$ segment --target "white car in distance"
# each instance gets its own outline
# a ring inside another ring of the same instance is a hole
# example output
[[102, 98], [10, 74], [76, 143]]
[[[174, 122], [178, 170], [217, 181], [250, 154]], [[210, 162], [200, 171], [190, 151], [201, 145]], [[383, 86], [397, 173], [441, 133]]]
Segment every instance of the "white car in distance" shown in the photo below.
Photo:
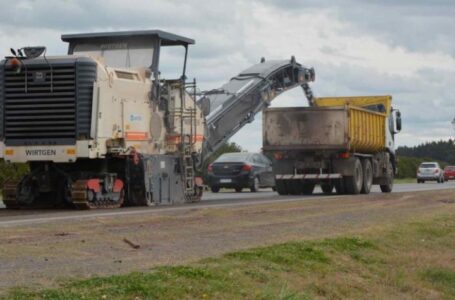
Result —
[[440, 166], [438, 162], [422, 162], [419, 167], [417, 171], [417, 183], [423, 183], [426, 181], [436, 181], [439, 183], [443, 183], [444, 181], [444, 173]]

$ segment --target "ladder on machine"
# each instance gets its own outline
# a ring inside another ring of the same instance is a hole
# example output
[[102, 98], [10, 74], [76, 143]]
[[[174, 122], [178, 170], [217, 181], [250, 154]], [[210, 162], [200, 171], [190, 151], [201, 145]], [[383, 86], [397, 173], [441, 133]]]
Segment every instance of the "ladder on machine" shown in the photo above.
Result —
[[[195, 102], [196, 84], [195, 78], [191, 83], [187, 83], [183, 82], [180, 90], [181, 96], [180, 117], [181, 115], [181, 135], [180, 139], [181, 143], [181, 149], [182, 177], [184, 185], [184, 191], [186, 202], [192, 202], [197, 200], [197, 192], [195, 189], [195, 169], [193, 155], [193, 151], [196, 134], [196, 107], [195, 103], [190, 107], [186, 107], [186, 101], [185, 97], [186, 93], [186, 89], [193, 89], [194, 93], [193, 98]], [[186, 133], [185, 128], [190, 131]]]

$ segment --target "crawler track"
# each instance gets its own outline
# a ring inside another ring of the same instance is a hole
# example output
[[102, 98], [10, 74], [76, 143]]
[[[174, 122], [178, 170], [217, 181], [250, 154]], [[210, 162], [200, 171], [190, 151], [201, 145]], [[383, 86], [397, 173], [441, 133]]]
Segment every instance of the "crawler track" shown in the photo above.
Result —
[[71, 195], [72, 202], [76, 208], [83, 210], [91, 209], [108, 208], [118, 208], [122, 206], [124, 201], [124, 195], [123, 191], [119, 201], [112, 201], [108, 199], [97, 199], [93, 200], [89, 199], [90, 192], [87, 187], [88, 180], [79, 180], [72, 184]]

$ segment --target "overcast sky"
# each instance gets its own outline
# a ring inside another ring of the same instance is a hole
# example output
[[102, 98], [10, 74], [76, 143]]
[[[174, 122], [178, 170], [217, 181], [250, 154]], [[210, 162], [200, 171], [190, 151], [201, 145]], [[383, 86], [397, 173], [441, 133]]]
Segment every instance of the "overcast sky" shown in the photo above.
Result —
[[[311, 86], [316, 96], [372, 95], [392, 94], [395, 108], [402, 110], [403, 130], [397, 138], [398, 145], [413, 145], [432, 140], [447, 139], [455, 135], [450, 122], [455, 116], [455, 1], [432, 0], [332, 1], [311, 0], [215, 1], [194, 0], [190, 1], [118, 0], [103, 1], [93, 0], [0, 0], [0, 48], [6, 56], [11, 46], [16, 48], [27, 45], [47, 45], [49, 54], [65, 54], [67, 45], [59, 40], [62, 33], [94, 32], [101, 31], [159, 29], [190, 37], [197, 41], [189, 53], [188, 76], [197, 78], [200, 90], [218, 88], [227, 80], [263, 58], [270, 59], [288, 59], [294, 54], [298, 62], [316, 68], [316, 82]], [[261, 148], [261, 116], [231, 139], [252, 152]], [[273, 106], [302, 106], [307, 104], [301, 89], [295, 89], [275, 99]], [[170, 74], [181, 67], [180, 53], [172, 51], [164, 55], [162, 65]]]

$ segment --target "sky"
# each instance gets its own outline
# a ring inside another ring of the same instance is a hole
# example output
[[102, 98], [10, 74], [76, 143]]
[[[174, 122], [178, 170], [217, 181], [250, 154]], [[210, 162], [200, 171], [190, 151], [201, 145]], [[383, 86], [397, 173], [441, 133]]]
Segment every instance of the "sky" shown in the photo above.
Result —
[[[371, 1], [355, 0], [250, 0], [203, 1], [145, 0], [15, 0], [0, 0], [0, 51], [8, 56], [10, 47], [17, 48], [30, 45], [46, 45], [48, 55], [66, 54], [67, 45], [61, 41], [60, 34], [105, 31], [159, 29], [196, 39], [196, 44], [190, 48], [188, 62], [188, 77], [197, 79], [199, 90], [208, 90], [217, 88], [243, 70], [260, 61], [261, 56], [267, 59], [287, 59], [294, 55], [299, 63], [315, 68], [316, 80], [311, 86], [315, 96], [349, 96], [389, 94], [393, 96], [394, 106], [402, 111], [403, 129], [396, 139], [398, 145], [412, 146], [428, 141], [453, 138], [455, 132], [451, 123], [455, 115], [455, 1], [447, 0], [394, 0]], [[257, 151], [261, 148], [262, 134], [261, 115], [230, 139], [250, 151]], [[181, 69], [183, 58], [181, 49], [171, 49], [163, 53], [161, 63], [164, 76], [174, 77]], [[276, 97], [271, 106], [306, 106], [307, 102], [301, 89], [295, 89]]]

